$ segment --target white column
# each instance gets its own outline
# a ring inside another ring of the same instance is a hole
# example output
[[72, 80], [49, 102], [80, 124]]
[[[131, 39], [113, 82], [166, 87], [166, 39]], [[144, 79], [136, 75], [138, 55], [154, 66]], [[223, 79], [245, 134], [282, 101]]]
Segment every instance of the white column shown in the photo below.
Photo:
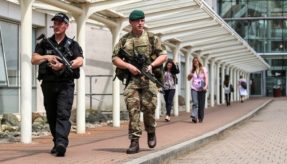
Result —
[[159, 119], [160, 118], [161, 110], [161, 93], [159, 92], [157, 92], [157, 104], [155, 112], [155, 119]]
[[[113, 104], [113, 127], [120, 127], [120, 82], [118, 78], [116, 78], [113, 82], [113, 100], [112, 98]], [[111, 31], [113, 38], [113, 48], [119, 40], [120, 38], [120, 33], [123, 27], [123, 25], [122, 27], [123, 22], [119, 22], [117, 26], [112, 28], [111, 27]], [[116, 67], [114, 65], [113, 67], [113, 78], [115, 75], [115, 71]]]
[[215, 75], [215, 68], [214, 70], [215, 61], [213, 60], [212, 59], [210, 65], [211, 69], [210, 73], [211, 77], [210, 75], [211, 78], [209, 80], [210, 84], [209, 82], [210, 90], [210, 106], [213, 107], [214, 107], [214, 96], [215, 90], [214, 92], [215, 88], [215, 82], [214, 84], [215, 78], [214, 79]]
[[[237, 84], [237, 77], [236, 72], [236, 68], [234, 68], [232, 69], [233, 79], [233, 83], [236, 84]], [[232, 98], [234, 102], [235, 100], [236, 102], [236, 97], [238, 94], [238, 86], [235, 90], [235, 91]]]
[[[208, 95], [210, 92], [210, 87], [209, 86], [207, 91], [206, 90], [205, 101], [205, 108], [209, 107], [208, 106]], [[208, 63], [208, 59], [206, 58], [204, 61], [204, 67], [209, 71]], [[211, 82], [209, 78], [209, 84], [207, 85], [211, 86], [210, 85]], [[210, 78], [209, 74], [211, 73], [208, 73], [208, 75]]]
[[32, 4], [35, 0], [22, 0], [20, 1], [21, 13], [21, 34], [20, 38], [21, 52], [20, 51], [21, 59], [21, 71], [20, 69], [21, 77], [20, 81], [21, 83], [20, 95], [21, 125], [21, 142], [27, 144], [31, 143], [32, 141], [32, 67], [31, 63], [32, 47]]
[[[238, 79], [238, 71], [235, 67], [234, 69], [234, 82], [237, 83]], [[239, 90], [238, 87], [236, 87], [235, 92], [233, 99], [234, 101], [238, 101], [237, 98], [239, 94]]]
[[250, 73], [246, 73], [247, 78], [246, 76], [247, 79], [247, 91], [248, 95], [246, 96], [249, 100], [250, 92]]
[[216, 104], [219, 105], [220, 105], [220, 63], [217, 63], [216, 66], [216, 77], [215, 75], [216, 79]]
[[[173, 101], [173, 104], [174, 116], [178, 116], [179, 114], [179, 108], [178, 101], [179, 85], [177, 84], [176, 86], [175, 93]], [[179, 55], [180, 45], [178, 44], [173, 50], [173, 56], [174, 54], [173, 59], [176, 64], [178, 61]]]
[[184, 77], [185, 77], [184, 79], [186, 80], [185, 87], [185, 98], [186, 96], [185, 100], [186, 98], [185, 102], [186, 112], [190, 112], [190, 108], [191, 92], [190, 81], [189, 81], [186, 79], [188, 75], [190, 72], [190, 61], [191, 49], [188, 50], [190, 51], [185, 54], [185, 62], [186, 60], [185, 67], [185, 73]]
[[222, 104], [226, 103], [225, 102], [225, 98], [224, 87], [223, 88], [225, 77], [225, 64], [222, 64], [221, 69], [221, 87], [222, 85], [221, 90], [221, 94], [222, 92], [221, 96]]
[[[86, 110], [85, 105], [85, 95], [86, 91], [85, 84], [85, 74], [84, 70], [85, 64], [85, 57], [84, 59], [83, 65], [84, 66], [80, 67], [80, 77], [77, 81], [77, 123], [76, 121], [77, 127], [77, 133], [85, 133], [86, 129], [85, 114]], [[85, 56], [86, 48], [85, 42], [86, 38], [85, 31], [86, 33], [86, 24], [87, 16], [83, 13], [81, 16], [77, 17], [76, 16], [77, 28], [77, 39], [79, 44], [82, 48], [83, 52], [84, 57]]]

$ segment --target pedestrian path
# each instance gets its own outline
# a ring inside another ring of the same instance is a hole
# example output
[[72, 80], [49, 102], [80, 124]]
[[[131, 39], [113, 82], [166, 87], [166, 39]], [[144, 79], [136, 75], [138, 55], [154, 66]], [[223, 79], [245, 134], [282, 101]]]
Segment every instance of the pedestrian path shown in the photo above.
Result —
[[212, 142], [205, 146], [197, 150], [170, 162], [174, 164], [184, 164], [188, 163], [197, 164], [244, 164], [248, 163], [253, 164], [287, 164], [287, 142], [286, 138], [287, 130], [287, 109], [286, 107], [287, 103], [286, 98], [283, 99], [275, 99], [271, 104], [266, 107], [254, 117], [241, 126], [232, 130], [227, 131], [219, 140]]
[[261, 108], [269, 103], [273, 98], [255, 98], [244, 102], [244, 103], [237, 102], [233, 103], [229, 106], [221, 105], [206, 109], [206, 115], [203, 123], [199, 123], [195, 124], [191, 122], [190, 114], [185, 112], [180, 112], [179, 117], [171, 117], [171, 122], [165, 122], [163, 117], [158, 120], [157, 135], [157, 147], [154, 149], [149, 149], [147, 145], [147, 137], [145, 131], [140, 139], [140, 153], [129, 155], [125, 153], [129, 145], [129, 141], [127, 135], [128, 127], [128, 123], [123, 123], [120, 128], [107, 127], [100, 127], [93, 129], [88, 129], [86, 134], [70, 134], [70, 146], [69, 146], [65, 157], [55, 157], [49, 154], [52, 145], [50, 136], [35, 138], [32, 144], [21, 144], [17, 143], [0, 145], [0, 164], [8, 163], [15, 164], [19, 163], [24, 164], [28, 163], [31, 164], [35, 163], [48, 164], [65, 163], [70, 164], [75, 163], [79, 164], [82, 163], [86, 164], [89, 163], [93, 164], [98, 163], [143, 163], [147, 161], [150, 163], [159, 163], [170, 158], [173, 159], [178, 153], [182, 153], [196, 147], [202, 143], [212, 139], [213, 136], [217, 136], [221, 131], [234, 125], [251, 116]]

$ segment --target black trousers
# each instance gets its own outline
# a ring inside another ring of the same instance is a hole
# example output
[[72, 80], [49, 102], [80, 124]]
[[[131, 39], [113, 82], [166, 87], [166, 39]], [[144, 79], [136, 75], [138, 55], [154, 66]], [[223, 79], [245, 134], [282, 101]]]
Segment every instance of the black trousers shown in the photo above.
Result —
[[74, 82], [72, 81], [60, 82], [47, 82], [43, 81], [41, 85], [42, 90], [44, 97], [44, 104], [46, 112], [47, 118], [53, 139], [54, 145], [61, 144], [62, 144], [67, 147], [69, 142], [68, 137], [71, 128], [71, 124], [69, 120], [71, 114], [71, 110], [73, 102], [74, 94]]
[[230, 101], [231, 93], [225, 93], [225, 98], [227, 106], [228, 105], [230, 105]]
[[173, 100], [175, 93], [175, 89], [171, 89], [167, 90], [164, 90], [164, 97], [166, 105], [166, 115], [170, 116], [171, 114], [171, 109], [173, 104]]

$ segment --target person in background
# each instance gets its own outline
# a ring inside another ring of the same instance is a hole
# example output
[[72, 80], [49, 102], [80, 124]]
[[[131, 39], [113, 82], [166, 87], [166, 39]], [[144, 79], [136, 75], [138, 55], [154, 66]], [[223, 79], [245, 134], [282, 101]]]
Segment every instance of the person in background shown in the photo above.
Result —
[[226, 104], [228, 106], [232, 105], [230, 103], [231, 92], [233, 92], [234, 88], [233, 87], [231, 83], [230, 85], [230, 82], [229, 77], [226, 77], [224, 81], [224, 86], [223, 84], [224, 89]]
[[175, 93], [177, 81], [176, 73], [177, 74], [179, 73], [179, 69], [177, 65], [170, 59], [168, 59], [168, 60], [164, 67], [164, 76], [163, 81], [164, 79], [164, 97], [166, 105], [166, 115], [165, 119], [168, 123], [170, 120], [172, 104], [173, 106], [173, 100]]
[[199, 57], [194, 57], [192, 63], [192, 68], [191, 72], [188, 76], [187, 78], [190, 82], [191, 79], [191, 87], [192, 107], [192, 111], [191, 115], [192, 121], [193, 123], [197, 123], [198, 120], [201, 124], [204, 118], [205, 98], [206, 92], [208, 88], [208, 72], [206, 68], [204, 67], [203, 66], [202, 62], [201, 62]]
[[247, 84], [245, 78], [244, 80], [242, 75], [240, 75], [240, 78], [238, 82], [238, 84], [240, 99], [241, 103], [245, 102], [244, 101], [244, 97], [248, 95], [247, 90]]

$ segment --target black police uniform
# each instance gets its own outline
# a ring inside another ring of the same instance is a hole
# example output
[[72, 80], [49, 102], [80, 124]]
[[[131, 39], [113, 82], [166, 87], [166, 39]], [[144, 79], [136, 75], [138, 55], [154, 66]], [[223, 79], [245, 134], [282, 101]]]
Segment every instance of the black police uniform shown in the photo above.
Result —
[[[43, 81], [42, 82], [41, 86], [44, 97], [44, 104], [49, 125], [53, 138], [54, 145], [62, 144], [66, 147], [69, 143], [68, 136], [70, 131], [71, 125], [69, 118], [70, 118], [74, 95], [74, 79], [79, 77], [79, 68], [72, 70], [75, 72], [72, 74], [68, 73], [68, 70], [61, 73], [53, 71], [48, 65], [48, 62], [44, 62], [39, 65], [39, 72], [38, 79]], [[43, 39], [39, 44], [36, 45], [35, 52], [41, 55], [56, 55], [51, 46]], [[78, 57], [83, 57], [83, 53], [81, 48], [76, 41], [72, 41], [69, 47], [72, 56], [66, 55], [66, 58], [70, 61]], [[70, 41], [72, 40], [66, 36], [63, 41], [58, 44], [55, 40], [55, 36], [54, 35], [48, 39], [57, 47], [63, 54], [67, 54], [64, 47], [68, 39]]]

